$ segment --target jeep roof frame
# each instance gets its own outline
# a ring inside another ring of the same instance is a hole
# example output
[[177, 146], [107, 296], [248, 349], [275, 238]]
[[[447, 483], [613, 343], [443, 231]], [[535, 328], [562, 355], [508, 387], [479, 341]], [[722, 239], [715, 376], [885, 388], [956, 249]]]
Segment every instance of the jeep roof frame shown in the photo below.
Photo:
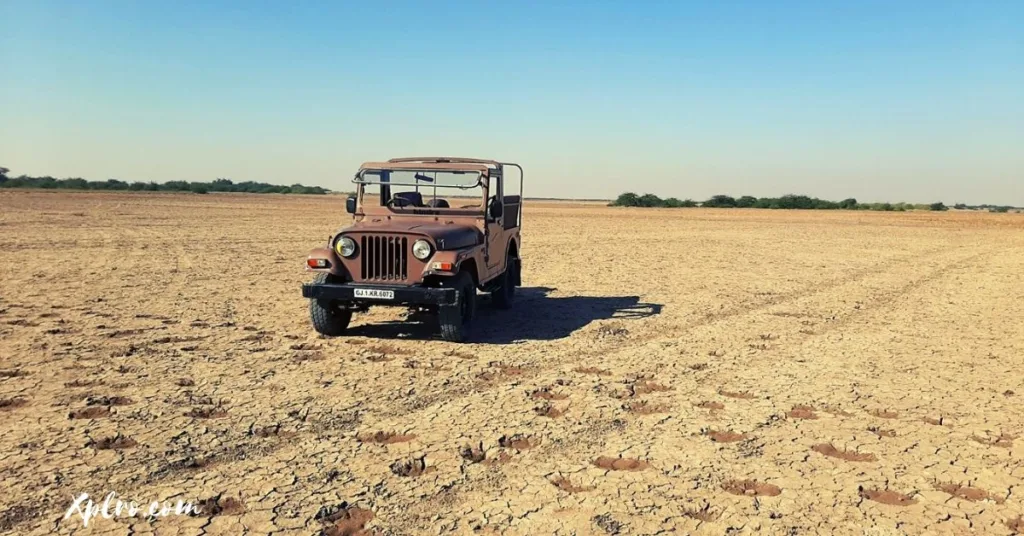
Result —
[[407, 157], [393, 158], [388, 160], [389, 163], [424, 162], [447, 163], [463, 163], [484, 164], [498, 166], [502, 164], [498, 161], [486, 159], [481, 159], [461, 157], [447, 157], [441, 156], [435, 157]]

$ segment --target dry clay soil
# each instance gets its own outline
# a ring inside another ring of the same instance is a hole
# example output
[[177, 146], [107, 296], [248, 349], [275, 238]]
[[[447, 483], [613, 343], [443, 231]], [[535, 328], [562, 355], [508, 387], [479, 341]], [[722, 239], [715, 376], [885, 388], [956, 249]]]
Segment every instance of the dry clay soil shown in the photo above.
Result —
[[[524, 213], [522, 282], [513, 311], [499, 312], [482, 295], [475, 340], [461, 345], [439, 341], [428, 324], [402, 323], [404, 310], [380, 308], [356, 317], [349, 336], [325, 340], [312, 331], [300, 290], [305, 255], [345, 222], [343, 197], [79, 193], [0, 192], [0, 534], [164, 534], [631, 534], [678, 533], [1007, 534], [1024, 530], [1024, 217], [1016, 214], [624, 209], [579, 203], [529, 203]], [[188, 500], [201, 505], [201, 515], [83, 520], [63, 517], [74, 497], [85, 492], [98, 501], [110, 491], [137, 502]]]

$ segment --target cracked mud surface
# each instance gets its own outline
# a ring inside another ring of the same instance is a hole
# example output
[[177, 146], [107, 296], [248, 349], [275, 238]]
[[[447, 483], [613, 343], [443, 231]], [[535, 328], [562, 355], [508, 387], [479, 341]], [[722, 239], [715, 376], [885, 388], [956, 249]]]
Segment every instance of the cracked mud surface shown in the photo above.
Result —
[[[438, 340], [427, 326], [399, 323], [405, 312], [381, 308], [355, 317], [349, 336], [327, 340], [313, 334], [299, 290], [304, 257], [343, 222], [342, 197], [0, 192], [0, 484], [1, 534], [632, 534], [681, 533], [1008, 534], [1024, 530], [1024, 403], [1024, 219], [1014, 214], [963, 214], [612, 209], [588, 204], [528, 203], [524, 218], [524, 282], [513, 311], [497, 312], [482, 297], [476, 342], [458, 346]], [[87, 530], [76, 520], [60, 521], [75, 493], [101, 498], [109, 491], [143, 501], [189, 498], [206, 507], [199, 517], [96, 519]], [[631, 257], [623, 258], [593, 244], [625, 244]]]

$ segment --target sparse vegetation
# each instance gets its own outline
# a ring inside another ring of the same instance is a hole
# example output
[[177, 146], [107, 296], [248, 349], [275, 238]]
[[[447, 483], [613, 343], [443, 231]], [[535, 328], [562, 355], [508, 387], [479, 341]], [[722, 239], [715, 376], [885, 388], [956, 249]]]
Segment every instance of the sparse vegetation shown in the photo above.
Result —
[[[608, 206], [638, 207], [682, 208], [689, 207], [724, 208], [796, 209], [813, 210], [849, 210], [894, 211], [900, 212], [912, 210], [937, 211], [946, 211], [950, 209], [942, 202], [927, 204], [895, 203], [860, 203], [853, 197], [837, 202], [802, 195], [791, 194], [776, 198], [758, 198], [751, 196], [742, 196], [737, 198], [727, 195], [716, 195], [702, 202], [698, 202], [688, 199], [684, 201], [674, 198], [663, 199], [653, 194], [646, 193], [641, 195], [631, 192], [625, 192]], [[972, 210], [987, 209], [991, 212], [1007, 212], [1016, 207], [986, 205], [972, 206], [958, 204], [953, 207], [960, 210]]]
[[610, 206], [660, 207], [678, 208], [699, 206], [697, 202], [690, 199], [682, 200], [675, 198], [662, 199], [656, 195], [650, 194], [638, 195], [630, 191], [619, 196]]
[[298, 184], [287, 186], [249, 181], [236, 183], [229, 179], [219, 178], [209, 182], [168, 181], [163, 183], [149, 182], [129, 182], [113, 179], [102, 181], [91, 181], [80, 178], [57, 179], [49, 176], [39, 177], [31, 177], [24, 175], [16, 177], [8, 177], [9, 169], [0, 167], [0, 188], [21, 188], [116, 191], [156, 191], [189, 192], [204, 194], [211, 192], [269, 193], [292, 194], [309, 194], [322, 195], [331, 192], [321, 187]]
[[1024, 212], [1024, 208], [1005, 205], [992, 205], [988, 204], [976, 205], [968, 205], [961, 203], [956, 204], [953, 208], [960, 210], [986, 210], [993, 213], [1006, 213], [1012, 211], [1019, 213]]

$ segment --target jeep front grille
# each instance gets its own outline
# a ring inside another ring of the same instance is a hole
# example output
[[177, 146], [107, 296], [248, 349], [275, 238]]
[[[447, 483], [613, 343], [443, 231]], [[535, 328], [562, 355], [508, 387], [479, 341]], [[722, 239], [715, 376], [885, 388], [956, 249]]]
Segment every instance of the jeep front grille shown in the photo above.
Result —
[[376, 236], [362, 236], [361, 241], [361, 279], [366, 280], [399, 281], [407, 279], [408, 271], [408, 239], [404, 237]]

